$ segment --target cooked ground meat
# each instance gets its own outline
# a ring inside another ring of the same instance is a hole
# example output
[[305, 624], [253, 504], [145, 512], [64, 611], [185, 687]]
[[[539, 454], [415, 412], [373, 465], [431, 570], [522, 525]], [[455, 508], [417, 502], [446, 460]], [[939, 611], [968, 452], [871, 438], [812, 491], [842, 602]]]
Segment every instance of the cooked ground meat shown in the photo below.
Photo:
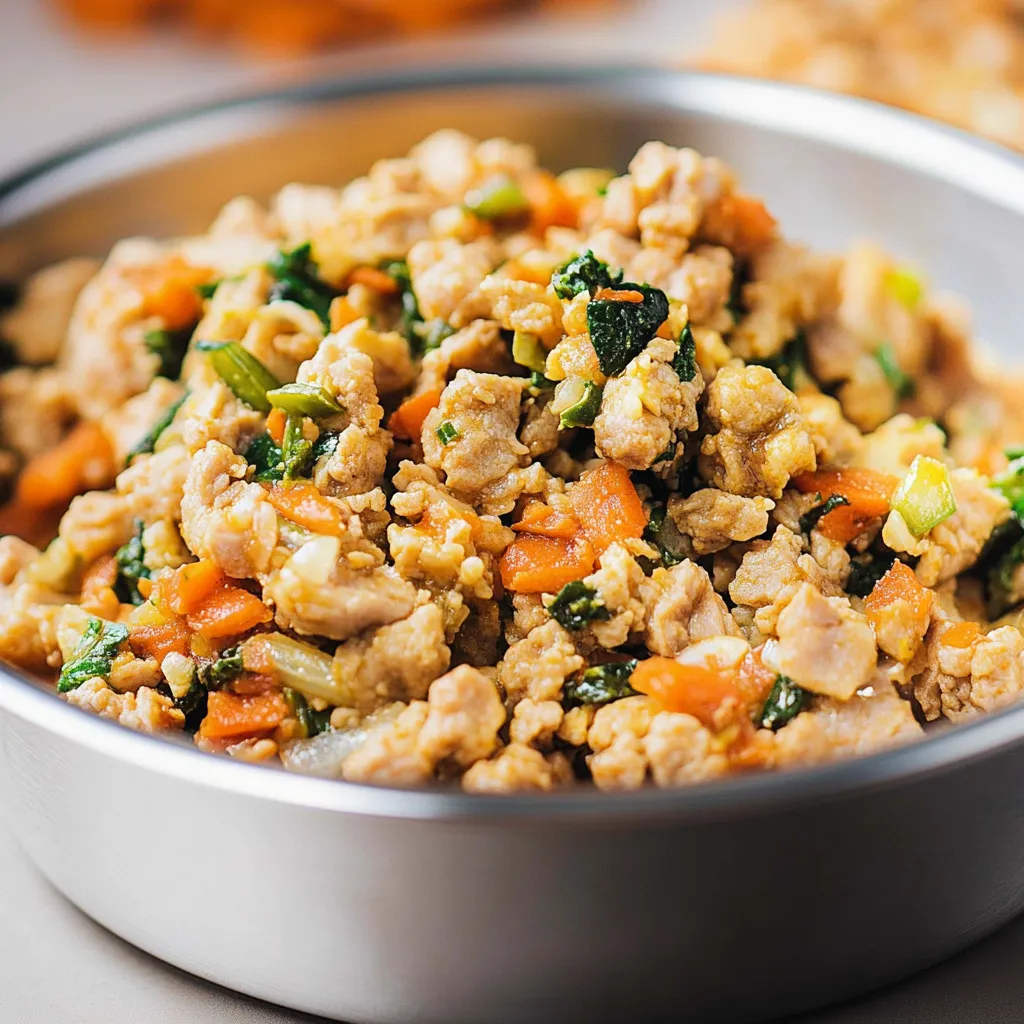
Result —
[[199, 749], [350, 782], [412, 787], [439, 782], [490, 795], [589, 784], [608, 790], [682, 786], [736, 773], [865, 754], [922, 736], [920, 721], [959, 720], [1006, 706], [1024, 690], [1024, 637], [1001, 616], [1024, 598], [1024, 464], [1004, 456], [1006, 390], [989, 387], [971, 363], [968, 330], [908, 271], [868, 244], [831, 256], [789, 245], [772, 216], [721, 161], [655, 141], [642, 147], [621, 177], [547, 174], [527, 147], [442, 132], [342, 189], [288, 185], [267, 209], [236, 199], [203, 237], [122, 243], [101, 266], [75, 260], [34, 276], [0, 324], [23, 364], [0, 375], [0, 478], [13, 489], [0, 542], [0, 658], [52, 679], [69, 703], [147, 732], [190, 731]]

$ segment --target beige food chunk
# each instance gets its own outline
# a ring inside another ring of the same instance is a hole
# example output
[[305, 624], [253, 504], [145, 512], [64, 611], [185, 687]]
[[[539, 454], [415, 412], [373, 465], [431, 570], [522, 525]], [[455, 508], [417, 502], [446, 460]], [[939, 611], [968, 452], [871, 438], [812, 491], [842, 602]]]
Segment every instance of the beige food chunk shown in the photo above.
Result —
[[737, 541], [748, 541], [763, 534], [768, 529], [768, 513], [776, 504], [770, 499], [760, 497], [748, 498], [714, 488], [704, 488], [688, 496], [672, 495], [668, 501], [667, 512], [681, 534], [691, 538], [696, 555], [704, 555], [722, 550]]
[[864, 440], [858, 429], [844, 417], [840, 403], [832, 397], [814, 392], [803, 392], [798, 397], [798, 404], [806, 425], [813, 439], [818, 466], [833, 468], [859, 464], [864, 457], [862, 451]]
[[50, 368], [35, 370], [23, 366], [0, 375], [0, 444], [26, 459], [54, 447], [65, 434], [74, 417], [75, 409], [75, 397], [63, 372]]
[[430, 780], [435, 766], [418, 746], [419, 735], [429, 714], [427, 701], [415, 701], [402, 710], [396, 718], [377, 728], [370, 731], [364, 743], [345, 758], [341, 768], [345, 781], [402, 787], [414, 786]]
[[560, 700], [564, 681], [584, 666], [584, 659], [578, 655], [569, 633], [558, 623], [550, 619], [531, 630], [526, 638], [512, 644], [497, 668], [497, 680], [504, 689], [508, 706], [512, 708], [527, 696], [537, 702]]
[[59, 666], [61, 662], [60, 649], [57, 638], [57, 624], [67, 597], [39, 584], [32, 582], [0, 587], [0, 658], [32, 671], [42, 671]]
[[416, 378], [417, 371], [412, 359], [409, 343], [398, 331], [380, 332], [371, 327], [368, 319], [360, 319], [348, 325], [336, 334], [334, 341], [340, 349], [348, 347], [369, 357], [373, 364], [373, 380], [378, 394], [393, 394], [410, 386]]
[[463, 245], [453, 239], [420, 242], [413, 246], [407, 256], [414, 291], [424, 320], [440, 319], [462, 328], [474, 319], [489, 316], [492, 301], [480, 291], [480, 285], [501, 260], [501, 249], [493, 239], [485, 238]]
[[656, 569], [644, 589], [646, 631], [643, 639], [652, 653], [672, 658], [694, 641], [722, 635], [738, 635], [738, 629], [721, 597], [716, 593], [706, 571], [691, 561], [686, 560], [669, 569]]
[[508, 278], [495, 274], [484, 279], [480, 286], [480, 291], [490, 304], [488, 318], [497, 321], [505, 330], [520, 331], [535, 335], [547, 345], [552, 347], [561, 338], [563, 331], [561, 303], [550, 286]]
[[720, 776], [728, 770], [728, 758], [716, 747], [713, 734], [691, 715], [662, 711], [653, 717], [644, 739], [644, 751], [650, 766], [651, 776], [656, 785], [662, 788], [678, 787]]
[[172, 699], [145, 685], [134, 692], [117, 693], [101, 677], [94, 677], [64, 695], [68, 703], [113, 720], [126, 727], [149, 733], [181, 729], [184, 724], [184, 713], [174, 707]]
[[803, 584], [780, 614], [778, 620], [779, 641], [776, 661], [777, 669], [807, 690], [841, 700], [847, 700], [874, 676], [877, 654], [874, 635], [864, 616], [854, 611], [846, 598], [826, 598], [810, 584]]
[[641, 250], [631, 262], [628, 269], [629, 278], [659, 287], [673, 300], [685, 304], [691, 324], [698, 327], [708, 326], [722, 331], [732, 326], [732, 318], [726, 309], [733, 277], [733, 256], [726, 248], [701, 246], [677, 260], [666, 249], [646, 248]]
[[111, 553], [128, 541], [133, 534], [133, 518], [128, 502], [123, 496], [109, 492], [92, 491], [73, 499], [60, 524], [59, 533], [76, 555], [87, 563], [103, 554]]
[[647, 582], [641, 567], [625, 545], [615, 542], [600, 557], [598, 570], [584, 579], [584, 583], [596, 591], [608, 613], [606, 620], [593, 620], [588, 627], [589, 632], [601, 646], [611, 649], [624, 644], [631, 633], [636, 633], [643, 629], [645, 612], [644, 591]]
[[511, 374], [515, 369], [507, 344], [502, 336], [499, 324], [492, 320], [476, 319], [442, 341], [439, 347], [428, 352], [422, 357], [420, 378], [415, 391], [443, 390], [452, 374], [461, 369], [468, 369], [482, 373]]
[[720, 371], [708, 390], [707, 417], [712, 431], [701, 444], [700, 472], [714, 486], [732, 493], [750, 496], [764, 495], [779, 499], [790, 477], [816, 468], [814, 442], [801, 416], [795, 396], [785, 388], [771, 370], [760, 366], [735, 367], [727, 366]]
[[534, 745], [541, 749], [548, 749], [553, 738], [560, 728], [564, 717], [564, 711], [557, 701], [545, 701], [537, 702], [529, 698], [525, 698], [516, 705], [510, 728], [511, 741], [529, 745]]
[[546, 792], [558, 786], [572, 783], [572, 773], [569, 764], [560, 753], [545, 755], [533, 747], [520, 743], [512, 742], [491, 759], [478, 761], [462, 777], [462, 786], [466, 791], [476, 793], [499, 794], [526, 791]]
[[505, 723], [505, 710], [494, 683], [479, 671], [462, 664], [432, 683], [428, 696], [429, 712], [418, 738], [418, 747], [434, 765], [447, 763], [457, 768], [467, 768], [476, 761], [489, 756], [498, 746], [498, 731]]
[[117, 492], [125, 498], [131, 517], [142, 519], [146, 524], [162, 519], [180, 521], [182, 497], [191, 462], [188, 450], [183, 445], [173, 445], [153, 454], [136, 457], [130, 466], [121, 472], [116, 481]]

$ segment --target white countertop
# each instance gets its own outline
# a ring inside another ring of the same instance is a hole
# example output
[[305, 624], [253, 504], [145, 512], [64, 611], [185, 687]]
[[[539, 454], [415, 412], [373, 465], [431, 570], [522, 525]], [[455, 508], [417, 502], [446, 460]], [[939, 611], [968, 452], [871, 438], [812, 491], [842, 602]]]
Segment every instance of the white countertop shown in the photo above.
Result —
[[[606, 20], [577, 18], [571, 33], [538, 32], [536, 24], [517, 22], [481, 33], [466, 31], [453, 40], [411, 44], [297, 63], [254, 64], [219, 48], [193, 48], [180, 39], [135, 42], [131, 47], [107, 42], [85, 42], [65, 31], [40, 0], [0, 0], [0, 174], [91, 134], [184, 104], [334, 69], [378, 65], [382, 59], [443, 59], [453, 63], [481, 58], [482, 47], [497, 41], [506, 60], [527, 52], [531, 61], [561, 54], [569, 37], [581, 57], [654, 60], [680, 56], [698, 39], [709, 10], [735, 0], [647, 0], [637, 12], [613, 16], [613, 31]], [[87, 919], [46, 884], [14, 842], [4, 819], [4, 793], [0, 788], [0, 1024], [295, 1024], [312, 1018], [267, 1007], [196, 980], [136, 951]], [[899, 987], [842, 1008], [801, 1018], [801, 1024], [1007, 1024], [1024, 1020], [1024, 918], [975, 949]]]

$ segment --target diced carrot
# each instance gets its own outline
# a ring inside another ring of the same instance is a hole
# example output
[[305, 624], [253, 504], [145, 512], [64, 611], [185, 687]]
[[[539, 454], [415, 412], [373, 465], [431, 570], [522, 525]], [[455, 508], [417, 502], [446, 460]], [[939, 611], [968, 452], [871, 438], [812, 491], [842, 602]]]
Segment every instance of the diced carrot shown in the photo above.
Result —
[[438, 406], [442, 392], [439, 388], [421, 393], [406, 400], [396, 409], [389, 419], [388, 428], [396, 437], [412, 441], [420, 441], [423, 423], [430, 411]]
[[751, 257], [764, 248], [775, 238], [777, 223], [762, 201], [748, 195], [735, 194], [722, 196], [710, 203], [705, 210], [699, 234], [707, 239], [730, 249], [740, 257]]
[[81, 608], [90, 613], [105, 618], [116, 617], [119, 611], [119, 601], [113, 589], [117, 579], [117, 563], [113, 555], [104, 555], [94, 561], [85, 572], [82, 583], [80, 599]]
[[239, 738], [276, 728], [289, 715], [289, 707], [280, 692], [240, 696], [225, 690], [210, 692], [208, 699], [207, 715], [201, 723], [199, 732], [202, 737], [212, 739]]
[[138, 657], [152, 657], [160, 661], [169, 653], [188, 654], [190, 647], [190, 634], [185, 624], [179, 621], [170, 621], [165, 624], [133, 627], [129, 634], [129, 647]]
[[36, 456], [26, 464], [18, 478], [15, 490], [15, 500], [18, 505], [31, 509], [45, 509], [68, 504], [75, 495], [90, 489], [105, 488], [112, 482], [115, 474], [114, 453], [105, 433], [96, 422], [82, 421], [54, 447]]
[[521, 593], [555, 593], [568, 583], [586, 577], [594, 567], [594, 550], [583, 537], [569, 540], [520, 533], [503, 554], [500, 565], [502, 583], [506, 589]]
[[162, 612], [177, 615], [188, 615], [202, 606], [209, 596], [226, 585], [225, 574], [210, 560], [205, 559], [179, 567], [173, 573], [166, 573], [159, 578], [154, 589], [154, 603]]
[[270, 503], [282, 517], [319, 534], [340, 536], [345, 532], [339, 508], [333, 504], [309, 481], [297, 481], [285, 484], [273, 484], [268, 491]]
[[245, 590], [235, 587], [227, 587], [211, 594], [198, 609], [188, 615], [187, 620], [189, 627], [209, 639], [239, 635], [269, 620], [272, 614], [259, 598]]
[[977, 623], [966, 621], [958, 623], [947, 630], [941, 636], [941, 641], [943, 645], [961, 649], [965, 649], [972, 646], [981, 637], [981, 628]]
[[[876, 631], [884, 624], [886, 611], [896, 602], [906, 605], [908, 609], [909, 623], [922, 637], [927, 627], [934, 600], [934, 592], [922, 585], [911, 568], [904, 563], [897, 560], [875, 585], [865, 601], [865, 610], [869, 622]], [[973, 622], [968, 624], [978, 630]]]
[[803, 493], [820, 493], [823, 500], [838, 494], [846, 498], [848, 504], [839, 506], [819, 520], [817, 528], [825, 537], [842, 544], [848, 543], [865, 531], [872, 522], [888, 514], [891, 495], [899, 485], [898, 479], [886, 473], [861, 468], [823, 470], [802, 474], [794, 479], [795, 486]]
[[399, 287], [395, 279], [380, 269], [368, 266], [361, 266], [353, 270], [349, 277], [350, 284], [359, 284], [385, 295], [396, 295], [399, 291]]
[[641, 537], [647, 524], [647, 518], [641, 501], [631, 481], [628, 470], [614, 462], [607, 461], [585, 474], [568, 492], [568, 498], [584, 533], [599, 556], [613, 543]]
[[277, 673], [276, 664], [274, 660], [272, 647], [263, 636], [255, 636], [246, 641], [242, 648], [243, 665], [246, 671], [263, 676], [274, 677]]
[[671, 320], [666, 320], [658, 329], [656, 336], [665, 340], [676, 340], [673, 334], [673, 330], [671, 324]]
[[329, 309], [329, 315], [331, 331], [336, 332], [361, 318], [361, 315], [346, 296], [338, 296], [332, 300]]
[[594, 300], [601, 300], [625, 302], [637, 304], [642, 303], [644, 299], [643, 293], [638, 291], [629, 289], [621, 290], [610, 288], [601, 288], [594, 295]]
[[745, 703], [749, 706], [756, 706], [764, 702], [776, 681], [777, 673], [764, 665], [762, 658], [763, 644], [747, 654], [739, 666], [736, 675], [736, 685]]
[[512, 525], [513, 531], [537, 536], [570, 540], [575, 537], [579, 529], [579, 525], [574, 517], [559, 512], [539, 500], [531, 499], [526, 505], [518, 522]]
[[191, 265], [180, 256], [174, 256], [162, 265], [127, 268], [124, 275], [143, 292], [143, 315], [160, 317], [168, 330], [180, 330], [194, 325], [202, 316], [202, 299], [197, 288], [213, 279], [214, 273], [209, 269]]
[[542, 236], [551, 226], [575, 227], [578, 219], [578, 211], [576, 205], [570, 197], [566, 195], [555, 176], [548, 171], [539, 169], [523, 177], [522, 186], [531, 210], [529, 229], [532, 233]]
[[267, 416], [266, 425], [267, 432], [276, 445], [281, 446], [283, 441], [287, 417], [283, 409], [277, 408], [273, 408]]
[[725, 676], [706, 667], [694, 665], [682, 665], [672, 659], [661, 657], [652, 657], [639, 663], [629, 679], [632, 688], [653, 698], [666, 710], [688, 714], [696, 718], [709, 728], [717, 730], [723, 727], [721, 710], [728, 701], [737, 709], [742, 706], [743, 697], [736, 683]]

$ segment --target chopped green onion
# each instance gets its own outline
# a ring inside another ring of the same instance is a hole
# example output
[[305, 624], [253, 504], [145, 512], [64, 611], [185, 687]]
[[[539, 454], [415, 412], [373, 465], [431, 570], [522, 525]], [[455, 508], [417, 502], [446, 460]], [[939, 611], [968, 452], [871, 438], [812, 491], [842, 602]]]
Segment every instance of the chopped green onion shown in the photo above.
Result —
[[804, 709], [808, 701], [808, 693], [786, 675], [778, 674], [759, 717], [759, 724], [764, 728], [777, 730], [785, 725]]
[[460, 435], [456, 427], [450, 421], [443, 421], [436, 429], [436, 436], [442, 445], [446, 445], [457, 439]]
[[577, 631], [592, 621], [609, 619], [610, 614], [597, 590], [580, 580], [568, 583], [563, 587], [548, 606], [548, 611], [557, 622], [568, 630]]
[[533, 371], [543, 374], [545, 370], [547, 353], [537, 336], [529, 333], [516, 330], [514, 333], [512, 345], [512, 357], [516, 363]]
[[629, 680], [637, 665], [636, 658], [620, 662], [610, 662], [586, 669], [579, 678], [567, 681], [563, 690], [564, 699], [568, 702], [582, 704], [605, 704], [625, 697], [638, 695], [629, 684]]
[[295, 479], [304, 475], [310, 463], [313, 443], [304, 437], [304, 417], [298, 413], [289, 413], [286, 419], [282, 445], [283, 479], [288, 480]]
[[681, 381], [688, 382], [693, 380], [697, 373], [696, 352], [695, 340], [688, 322], [683, 328], [678, 339], [678, 349], [672, 365], [677, 375]]
[[266, 396], [272, 406], [280, 409], [289, 414], [297, 413], [314, 419], [324, 418], [344, 412], [343, 408], [322, 386], [300, 383], [290, 383], [269, 391]]
[[128, 626], [91, 617], [72, 657], [63, 665], [57, 683], [58, 692], [67, 693], [93, 677], [109, 678], [114, 658], [118, 655], [121, 646], [128, 636]]
[[911, 533], [916, 537], [922, 537], [935, 527], [953, 515], [958, 509], [947, 466], [932, 457], [919, 455], [915, 458], [892, 500], [891, 507], [899, 512]]
[[126, 456], [125, 464], [129, 465], [135, 456], [146, 454], [154, 453], [155, 446], [163, 432], [170, 426], [184, 402], [188, 397], [188, 392], [186, 392], [168, 408], [150, 430]]
[[195, 346], [198, 351], [206, 352], [214, 369], [235, 395], [239, 399], [258, 411], [268, 413], [272, 407], [266, 392], [279, 388], [281, 384], [268, 369], [254, 356], [236, 342], [217, 342], [199, 341]]
[[561, 411], [559, 418], [560, 429], [591, 426], [600, 410], [603, 394], [603, 388], [591, 381], [575, 378], [565, 387], [566, 399], [571, 403]]
[[915, 312], [920, 304], [924, 293], [924, 284], [919, 276], [906, 267], [898, 267], [890, 270], [885, 274], [884, 285], [888, 294], [899, 302], [910, 312]]
[[195, 286], [195, 290], [202, 299], [207, 300], [212, 298], [223, 279], [220, 279], [200, 284]]
[[884, 342], [875, 349], [874, 355], [880, 366], [887, 381], [899, 400], [910, 397], [915, 391], [915, 381], [900, 366], [891, 342]]
[[524, 213], [529, 210], [529, 203], [527, 198], [519, 184], [506, 175], [495, 175], [479, 187], [467, 193], [464, 202], [466, 209], [483, 219], [492, 220]]

